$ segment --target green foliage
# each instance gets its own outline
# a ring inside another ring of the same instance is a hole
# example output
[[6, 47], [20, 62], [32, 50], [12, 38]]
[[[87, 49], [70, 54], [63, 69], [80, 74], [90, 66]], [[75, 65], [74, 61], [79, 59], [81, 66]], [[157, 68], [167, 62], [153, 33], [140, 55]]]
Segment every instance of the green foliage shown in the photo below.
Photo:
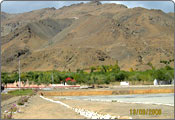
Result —
[[128, 74], [125, 72], [118, 72], [115, 76], [115, 80], [118, 81], [122, 81], [128, 78]]
[[119, 72], [120, 70], [120, 68], [118, 64], [118, 61], [116, 61], [116, 63], [114, 66], [110, 66], [112, 70], [112, 72]]
[[166, 65], [167, 67], [172, 61], [173, 63], [174, 59], [170, 59], [170, 60], [165, 61], [167, 60], [160, 60], [160, 63], [162, 63]]
[[67, 84], [70, 85], [75, 85], [76, 83], [71, 81], [67, 81]]
[[173, 68], [167, 65], [166, 67], [165, 65], [165, 69], [168, 70], [173, 70]]
[[106, 73], [107, 71], [107, 66], [102, 65], [101, 71], [102, 73]]
[[[159, 80], [172, 80], [174, 77], [174, 68], [173, 68], [168, 65], [163, 68], [159, 69], [154, 69], [156, 68], [150, 63], [147, 64], [152, 68], [150, 70], [142, 71], [134, 71], [133, 69], [129, 71], [121, 71], [117, 61], [115, 65], [104, 65], [95, 67], [91, 67], [91, 72], [89, 73], [87, 73], [80, 69], [77, 70], [77, 72], [66, 72], [64, 71], [62, 72], [54, 70], [52, 71], [43, 71], [45, 72], [38, 71], [32, 72], [32, 71], [24, 73], [21, 73], [21, 81], [25, 83], [28, 79], [30, 84], [32, 82], [39, 85], [42, 84], [51, 84], [49, 83], [59, 84], [62, 82], [60, 81], [65, 81], [66, 78], [69, 77], [77, 81], [76, 82], [67, 84], [87, 84], [91, 85], [96, 84], [108, 84], [112, 82], [118, 81], [118, 82], [126, 80], [127, 81], [153, 81], [155, 78]], [[5, 84], [9, 83], [13, 83], [14, 81], [18, 81], [19, 75], [18, 77], [18, 73], [10, 73], [2, 72], [1, 77], [2, 83], [6, 83]], [[52, 79], [52, 74], [53, 76], [53, 82]]]
[[13, 83], [18, 80], [19, 77], [18, 77], [17, 73], [11, 73], [11, 74], [4, 72], [6, 73], [1, 73], [1, 77], [2, 83], [6, 84], [9, 83]]
[[91, 73], [93, 73], [95, 69], [95, 67], [91, 67]]
[[130, 72], [134, 72], [133, 68], [130, 68], [129, 72], [130, 70]]
[[156, 79], [161, 80], [169, 80], [173, 79], [173, 76], [172, 75], [169, 71], [162, 69], [158, 70], [155, 72]]

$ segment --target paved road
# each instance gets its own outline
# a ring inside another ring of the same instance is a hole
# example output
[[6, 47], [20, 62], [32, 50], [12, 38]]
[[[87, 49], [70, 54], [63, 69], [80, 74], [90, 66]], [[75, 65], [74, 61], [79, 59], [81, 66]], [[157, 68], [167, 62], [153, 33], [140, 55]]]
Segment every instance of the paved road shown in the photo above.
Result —
[[114, 101], [130, 103], [135, 103], [152, 104], [161, 104], [165, 105], [174, 106], [174, 94], [172, 93], [168, 93], [166, 94], [145, 94], [139, 95], [141, 94], [133, 95], [117, 95], [101, 96], [72, 96], [56, 97], [59, 98], [63, 98], [79, 100], [84, 100], [105, 101]]

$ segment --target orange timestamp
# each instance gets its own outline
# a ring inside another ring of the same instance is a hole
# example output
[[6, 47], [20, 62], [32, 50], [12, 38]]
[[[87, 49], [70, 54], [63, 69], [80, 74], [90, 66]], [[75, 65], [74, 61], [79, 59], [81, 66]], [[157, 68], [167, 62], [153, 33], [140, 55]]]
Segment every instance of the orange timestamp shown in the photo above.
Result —
[[161, 115], [162, 113], [161, 109], [130, 109], [130, 115]]

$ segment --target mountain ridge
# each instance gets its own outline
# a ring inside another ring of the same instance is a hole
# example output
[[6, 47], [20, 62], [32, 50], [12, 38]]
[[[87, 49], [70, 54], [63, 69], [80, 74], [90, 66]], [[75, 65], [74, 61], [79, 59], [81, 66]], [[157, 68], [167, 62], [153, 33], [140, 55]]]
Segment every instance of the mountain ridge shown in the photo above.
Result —
[[[118, 61], [122, 69], [127, 70], [131, 68], [141, 70], [149, 69], [148, 62], [150, 62], [158, 68], [164, 66], [160, 62], [160, 60], [168, 60], [174, 57], [173, 45], [174, 35], [174, 17], [169, 13], [165, 13], [160, 10], [149, 10], [141, 7], [133, 8], [128, 8], [124, 5], [110, 4], [100, 4], [97, 2], [93, 2], [89, 3], [81, 3], [60, 8], [61, 9], [47, 8], [25, 13], [20, 14], [15, 17], [15, 19], [5, 18], [10, 20], [2, 21], [2, 49], [1, 53], [2, 57], [2, 71], [16, 71], [18, 67], [18, 59], [20, 53], [21, 62], [23, 71], [33, 71], [40, 70], [40, 71], [56, 69], [57, 70], [73, 70], [87, 68], [92, 66], [114, 64]], [[173, 66], [172, 62], [170, 66]]]

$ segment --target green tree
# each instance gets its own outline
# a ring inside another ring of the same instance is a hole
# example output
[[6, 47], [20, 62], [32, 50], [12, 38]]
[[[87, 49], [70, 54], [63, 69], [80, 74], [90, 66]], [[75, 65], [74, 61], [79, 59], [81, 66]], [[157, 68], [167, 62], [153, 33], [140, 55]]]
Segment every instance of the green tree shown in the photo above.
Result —
[[112, 71], [117, 72], [121, 71], [120, 70], [120, 68], [118, 64], [118, 61], [116, 61], [116, 62], [112, 70]]
[[93, 73], [95, 69], [95, 67], [91, 67], [91, 72], [89, 73]]
[[126, 73], [122, 72], [120, 72], [115, 75], [115, 80], [118, 81], [123, 81], [124, 80], [128, 77]]
[[161, 70], [157, 70], [155, 73], [155, 75], [156, 79], [161, 80], [171, 80], [172, 79], [171, 74], [170, 74], [166, 71]]

